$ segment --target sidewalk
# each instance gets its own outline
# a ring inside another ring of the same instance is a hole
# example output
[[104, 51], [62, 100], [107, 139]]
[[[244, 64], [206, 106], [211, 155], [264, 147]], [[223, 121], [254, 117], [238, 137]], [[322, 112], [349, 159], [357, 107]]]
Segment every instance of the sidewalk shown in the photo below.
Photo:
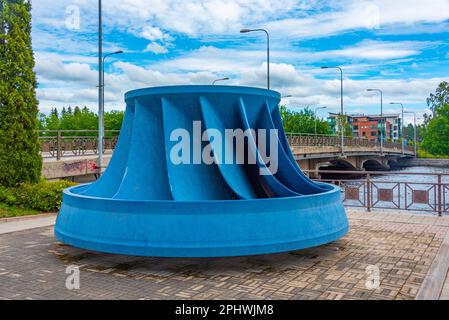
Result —
[[50, 214], [42, 214], [34, 216], [28, 216], [13, 218], [6, 218], [0, 219], [0, 234], [10, 233], [25, 230], [37, 228], [51, 226], [55, 224], [56, 216], [55, 212]]
[[[0, 299], [217, 299], [374, 299], [378, 300], [447, 298], [448, 279], [443, 287], [445, 277], [449, 266], [446, 242], [449, 238], [449, 218], [405, 213], [359, 211], [348, 209], [351, 230], [345, 237], [327, 245], [293, 252], [258, 256], [206, 259], [168, 259], [153, 257], [138, 257], [106, 254], [74, 248], [57, 242], [53, 235], [54, 215], [36, 217], [0, 223]], [[66, 286], [67, 266], [78, 266], [80, 271], [80, 290], [68, 290]], [[378, 288], [368, 288], [367, 283], [371, 278], [368, 268], [378, 267], [380, 279]]]

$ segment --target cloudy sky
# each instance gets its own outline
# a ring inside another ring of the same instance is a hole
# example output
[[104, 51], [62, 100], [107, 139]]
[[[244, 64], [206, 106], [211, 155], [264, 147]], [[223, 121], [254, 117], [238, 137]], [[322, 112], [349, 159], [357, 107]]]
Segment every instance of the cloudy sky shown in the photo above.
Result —
[[[266, 41], [263, 33], [239, 34], [240, 28], [266, 28], [271, 34], [272, 88], [291, 97], [284, 100], [292, 109], [307, 106], [327, 106], [330, 111], [338, 111], [340, 87], [338, 70], [320, 70], [321, 65], [341, 65], [345, 75], [345, 106], [348, 113], [379, 113], [379, 97], [366, 91], [367, 87], [384, 89], [385, 112], [397, 112], [398, 108], [387, 104], [392, 101], [404, 102], [407, 109], [417, 111], [421, 114], [426, 111], [426, 98], [440, 82], [449, 78], [449, 0], [328, 0], [106, 0], [103, 5], [105, 53], [121, 49], [126, 53], [109, 58], [106, 68], [106, 109], [124, 109], [123, 93], [131, 89], [152, 86], [184, 84], [209, 84], [216, 78], [229, 77], [227, 84], [264, 87], [266, 82]], [[33, 0], [33, 41], [39, 85], [38, 94], [41, 111], [48, 112], [51, 107], [86, 105], [93, 109], [97, 109], [97, 0]]]

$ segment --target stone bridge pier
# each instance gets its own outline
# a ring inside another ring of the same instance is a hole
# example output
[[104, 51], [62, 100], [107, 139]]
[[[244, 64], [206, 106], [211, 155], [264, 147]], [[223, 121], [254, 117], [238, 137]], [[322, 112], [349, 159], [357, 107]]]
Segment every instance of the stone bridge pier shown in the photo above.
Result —
[[339, 157], [317, 158], [298, 159], [297, 161], [302, 170], [309, 171], [326, 170], [362, 171], [386, 171], [390, 170], [390, 164], [397, 164], [397, 157], [387, 156], [389, 157], [376, 156], [372, 156], [355, 156]]
[[345, 141], [344, 152], [344, 156], [341, 156], [341, 150], [339, 146], [339, 141], [333, 137], [323, 137], [289, 136], [290, 145], [295, 158], [302, 169], [306, 171], [328, 170], [361, 171], [387, 171], [391, 168], [399, 168], [404, 158], [409, 158], [414, 156], [414, 151], [407, 148], [402, 149], [401, 144], [390, 143], [386, 144], [382, 151], [376, 143], [371, 143], [363, 140], [351, 139]]

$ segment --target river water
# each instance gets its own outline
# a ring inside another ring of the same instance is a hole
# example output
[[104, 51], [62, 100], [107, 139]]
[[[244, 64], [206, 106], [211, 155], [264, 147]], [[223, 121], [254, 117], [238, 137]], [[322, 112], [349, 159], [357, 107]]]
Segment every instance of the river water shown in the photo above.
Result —
[[[393, 171], [393, 174], [382, 175], [373, 177], [372, 180], [377, 180], [397, 182], [397, 181], [420, 182], [437, 182], [437, 174], [449, 174], [449, 168], [420, 167], [411, 167]], [[449, 176], [442, 176], [443, 183], [449, 183]], [[436, 174], [434, 175], [421, 175], [407, 174], [409, 173], [415, 173]]]

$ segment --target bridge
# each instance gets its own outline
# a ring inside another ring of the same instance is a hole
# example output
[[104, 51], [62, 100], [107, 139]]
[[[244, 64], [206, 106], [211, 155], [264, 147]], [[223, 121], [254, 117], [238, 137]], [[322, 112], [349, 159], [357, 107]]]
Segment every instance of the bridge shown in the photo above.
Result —
[[[404, 158], [414, 157], [414, 151], [406, 145], [403, 150], [400, 144], [386, 142], [381, 152], [380, 145], [376, 142], [371, 142], [365, 139], [359, 139], [351, 137], [344, 137], [343, 155], [341, 145], [341, 137], [333, 135], [316, 135], [296, 133], [288, 133], [287, 137], [296, 160], [303, 170], [312, 171], [327, 169], [347, 170], [351, 171], [358, 170], [374, 171], [379, 170], [387, 170], [395, 165]], [[97, 130], [81, 130], [75, 131], [59, 130], [57, 131], [40, 131], [41, 153], [44, 160], [43, 165], [43, 176], [47, 179], [57, 179], [61, 178], [91, 176], [98, 173], [97, 160]], [[117, 142], [118, 131], [105, 131], [104, 148], [105, 152], [104, 159], [105, 165], [107, 165]]]
[[344, 137], [343, 149], [341, 146], [341, 137], [337, 136], [302, 134], [294, 134], [288, 133], [287, 136], [295, 158], [302, 169], [314, 171], [319, 170], [324, 168], [350, 171], [359, 170], [376, 171], [383, 170], [387, 170], [398, 165], [398, 161], [404, 158], [409, 158], [415, 156], [414, 150], [408, 146], [403, 146], [399, 143], [386, 142], [381, 150], [380, 143], [351, 137]]

